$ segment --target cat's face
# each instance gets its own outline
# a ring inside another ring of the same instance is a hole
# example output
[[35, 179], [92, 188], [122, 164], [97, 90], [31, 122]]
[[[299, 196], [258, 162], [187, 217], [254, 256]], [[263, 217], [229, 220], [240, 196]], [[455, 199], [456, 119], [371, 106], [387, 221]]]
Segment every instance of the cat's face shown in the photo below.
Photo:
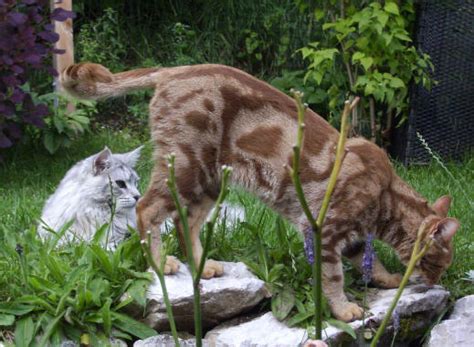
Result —
[[137, 202], [140, 197], [138, 189], [138, 182], [139, 178], [134, 168], [140, 154], [141, 147], [130, 152], [122, 154], [112, 154], [110, 150], [106, 148], [94, 157], [92, 168], [93, 180], [95, 187], [98, 200], [105, 201], [118, 213], [125, 210], [134, 209]]
[[435, 284], [440, 281], [441, 276], [450, 265], [452, 261], [453, 251], [452, 239], [459, 227], [459, 222], [453, 218], [446, 218], [451, 200], [449, 197], [441, 197], [432, 207], [436, 214], [428, 217], [425, 221], [427, 228], [428, 237], [433, 238], [433, 243], [425, 255], [420, 261], [415, 270], [417, 275], [421, 276], [423, 281], [429, 285]]

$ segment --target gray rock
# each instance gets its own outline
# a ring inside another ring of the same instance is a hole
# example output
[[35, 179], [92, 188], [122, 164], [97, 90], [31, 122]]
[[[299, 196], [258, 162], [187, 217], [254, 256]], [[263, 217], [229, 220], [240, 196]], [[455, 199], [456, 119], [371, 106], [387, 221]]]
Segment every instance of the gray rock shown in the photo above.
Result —
[[[127, 343], [119, 339], [115, 338], [110, 338], [109, 343], [110, 341], [110, 347], [127, 347]], [[61, 343], [61, 347], [78, 347], [81, 345], [78, 343], [70, 340], [66, 340]]]
[[[218, 326], [207, 333], [206, 338], [210, 343], [220, 347], [251, 347], [263, 347], [270, 346], [287, 347], [301, 346], [308, 337], [306, 331], [300, 328], [290, 328], [282, 322], [279, 322], [271, 312], [246, 322], [236, 324], [232, 326], [225, 324]], [[440, 286], [430, 287], [422, 285], [414, 285], [406, 288], [397, 306], [398, 313], [401, 318], [416, 317], [411, 324], [411, 329], [416, 330], [427, 327], [430, 323], [431, 319], [441, 312], [446, 306], [449, 293]], [[365, 322], [373, 326], [378, 326], [383, 318], [396, 292], [395, 290], [372, 290], [368, 296], [369, 314]], [[339, 345], [344, 341], [350, 343], [351, 338], [340, 329], [330, 326], [323, 331], [324, 340], [334, 345]], [[349, 324], [353, 329], [360, 332], [365, 328], [362, 319]], [[392, 329], [390, 324], [387, 331]]]
[[456, 302], [452, 313], [448, 319], [435, 326], [432, 330], [428, 344], [429, 347], [453, 346], [460, 347], [469, 347], [474, 345], [474, 294], [460, 299]]
[[[253, 308], [263, 299], [269, 295], [264, 283], [251, 273], [243, 263], [222, 262], [224, 269], [224, 276], [207, 280], [201, 280], [201, 302], [203, 322], [203, 327], [207, 328], [215, 326], [223, 321], [234, 317]], [[172, 306], [176, 324], [179, 330], [193, 331], [194, 322], [193, 315], [193, 293], [191, 276], [187, 266], [181, 264], [179, 273], [165, 277], [166, 284]], [[155, 281], [150, 285], [147, 295], [148, 301], [146, 311], [145, 323], [159, 331], [169, 330], [168, 319], [159, 282], [155, 274]]]
[[[162, 334], [164, 335], [160, 335], [148, 338], [144, 340], [139, 340], [134, 343], [133, 347], [175, 347], [174, 338], [170, 335]], [[181, 347], [195, 347], [196, 343], [194, 338], [185, 339], [179, 338], [179, 342]], [[207, 341], [203, 340], [203, 347], [208, 347], [210, 346]]]

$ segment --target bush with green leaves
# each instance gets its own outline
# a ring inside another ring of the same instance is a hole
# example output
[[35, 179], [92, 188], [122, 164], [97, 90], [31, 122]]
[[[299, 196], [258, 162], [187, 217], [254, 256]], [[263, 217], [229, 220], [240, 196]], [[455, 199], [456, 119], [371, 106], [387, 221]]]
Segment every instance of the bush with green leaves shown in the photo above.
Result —
[[134, 337], [145, 338], [157, 334], [154, 330], [124, 314], [123, 310], [133, 302], [141, 306], [145, 305], [145, 290], [151, 279], [151, 273], [144, 272], [146, 267], [136, 234], [120, 245], [115, 252], [103, 250], [98, 241], [108, 227], [106, 225], [99, 229], [92, 243], [71, 244], [64, 247], [55, 247], [59, 238], [68, 229], [68, 224], [47, 241], [43, 242], [39, 240], [34, 227], [22, 233], [11, 233], [3, 236], [2, 245], [0, 249], [0, 338], [8, 340], [14, 338], [15, 346], [44, 346], [48, 344], [58, 347], [65, 338], [75, 341], [88, 341], [93, 346], [106, 345], [110, 337], [130, 340]]
[[[80, 100], [68, 97], [62, 94], [54, 93], [48, 93], [37, 98], [49, 106], [50, 112], [48, 116], [44, 118], [45, 126], [41, 131], [41, 134], [44, 146], [50, 154], [54, 154], [60, 148], [70, 146], [73, 140], [84, 134], [89, 128], [90, 121], [97, 112], [96, 106], [94, 101]], [[74, 111], [68, 110], [68, 105], [73, 105]]]
[[429, 72], [433, 67], [428, 56], [419, 51], [413, 46], [410, 29], [414, 21], [414, 1], [405, 1], [400, 7], [396, 1], [357, 1], [353, 2], [329, 0], [314, 10], [314, 16], [322, 26], [323, 34], [321, 40], [310, 43], [299, 51], [309, 64], [304, 80], [324, 90], [327, 96], [323, 101], [328, 103], [331, 114], [339, 114], [343, 106], [345, 90], [364, 97], [358, 111], [353, 114], [353, 130], [357, 133], [363, 132], [365, 123], [365, 134], [369, 134], [373, 140], [381, 132], [387, 135], [393, 125], [395, 116], [406, 117], [408, 109], [408, 91], [410, 82], [421, 83], [429, 89], [431, 82]]

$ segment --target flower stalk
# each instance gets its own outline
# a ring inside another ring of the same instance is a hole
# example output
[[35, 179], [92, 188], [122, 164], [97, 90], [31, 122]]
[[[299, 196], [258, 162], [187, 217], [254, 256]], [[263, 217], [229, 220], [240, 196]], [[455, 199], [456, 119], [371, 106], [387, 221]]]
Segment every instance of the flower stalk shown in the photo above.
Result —
[[408, 281], [414, 270], [416, 265], [426, 253], [433, 243], [433, 239], [430, 236], [422, 248], [421, 245], [423, 240], [425, 240], [427, 227], [425, 223], [422, 223], [419, 228], [417, 234], [417, 238], [414, 245], [411, 257], [407, 266], [406, 270], [399, 287], [393, 300], [382, 322], [377, 331], [375, 336], [371, 342], [370, 347], [376, 347], [377, 343], [384, 332], [388, 323], [391, 318], [394, 311], [406, 285], [407, 285]]
[[293, 151], [292, 167], [289, 168], [290, 176], [295, 187], [296, 193], [311, 228], [313, 235], [313, 248], [314, 261], [312, 265], [313, 271], [313, 293], [315, 305], [315, 321], [316, 339], [322, 339], [322, 268], [321, 270], [322, 256], [321, 252], [322, 244], [322, 228], [329, 205], [330, 200], [335, 187], [338, 175], [346, 152], [345, 147], [349, 125], [348, 118], [352, 110], [360, 100], [358, 96], [351, 102], [346, 100], [341, 119], [341, 129], [336, 150], [336, 155], [333, 168], [330, 176], [328, 186], [317, 219], [314, 218], [305, 197], [300, 177], [300, 162], [303, 148], [304, 132], [305, 127], [304, 120], [306, 106], [302, 103], [303, 93], [297, 91], [293, 91], [293, 96], [296, 102], [298, 119], [297, 138]]
[[157, 265], [152, 255], [151, 246], [152, 245], [151, 238], [151, 232], [147, 230], [147, 240], [141, 240], [141, 246], [144, 252], [145, 257], [148, 263], [153, 269], [157, 275], [158, 279], [159, 279], [163, 294], [163, 297], [172, 334], [175, 346], [180, 347], [177, 331], [173, 313], [164, 277], [164, 268], [166, 261], [166, 252], [162, 247], [161, 253], [160, 266]]
[[229, 179], [233, 168], [224, 165], [222, 168], [222, 175], [220, 191], [219, 195], [216, 201], [216, 205], [210, 217], [205, 224], [205, 237], [203, 251], [199, 264], [195, 264], [189, 228], [188, 219], [187, 208], [182, 206], [180, 202], [176, 181], [174, 161], [175, 163], [175, 157], [172, 153], [168, 158], [169, 177], [167, 181], [167, 184], [178, 213], [179, 219], [182, 225], [182, 230], [184, 237], [187, 258], [192, 278], [193, 286], [195, 335], [197, 347], [202, 347], [202, 320], [200, 296], [200, 281], [209, 248], [213, 230], [221, 211], [222, 204], [229, 191]]

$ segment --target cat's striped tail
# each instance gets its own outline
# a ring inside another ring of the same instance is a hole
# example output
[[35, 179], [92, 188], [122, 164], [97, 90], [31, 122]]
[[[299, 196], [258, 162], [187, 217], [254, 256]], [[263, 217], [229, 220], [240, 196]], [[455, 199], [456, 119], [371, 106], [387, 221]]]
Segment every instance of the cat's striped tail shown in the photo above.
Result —
[[161, 68], [144, 68], [113, 74], [105, 67], [99, 64], [89, 63], [85, 62], [69, 66], [60, 74], [60, 82], [65, 91], [75, 97], [82, 99], [102, 99], [110, 97], [119, 96], [135, 90], [150, 88], [155, 88], [158, 73]]

